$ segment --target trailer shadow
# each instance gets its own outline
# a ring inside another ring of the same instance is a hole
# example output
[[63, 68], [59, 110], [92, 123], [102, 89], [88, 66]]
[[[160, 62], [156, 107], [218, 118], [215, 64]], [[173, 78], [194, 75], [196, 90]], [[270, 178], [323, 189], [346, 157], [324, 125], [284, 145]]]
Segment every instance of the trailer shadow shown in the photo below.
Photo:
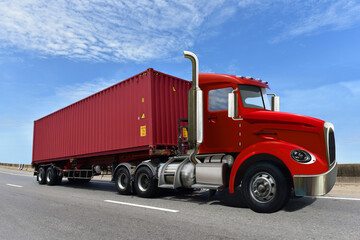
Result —
[[71, 183], [66, 180], [63, 180], [61, 184], [59, 186], [67, 188], [79, 189], [83, 189], [87, 190], [109, 192], [117, 193], [117, 192], [113, 183], [108, 181], [102, 181], [94, 180], [87, 183]]

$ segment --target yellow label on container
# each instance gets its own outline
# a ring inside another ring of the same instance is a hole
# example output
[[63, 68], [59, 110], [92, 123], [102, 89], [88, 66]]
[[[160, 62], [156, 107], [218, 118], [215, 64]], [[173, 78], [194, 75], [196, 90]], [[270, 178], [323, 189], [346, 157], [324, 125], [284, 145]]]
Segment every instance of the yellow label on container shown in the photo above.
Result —
[[141, 116], [141, 119], [145, 119], [145, 114], [144, 112]]
[[175, 93], [176, 91], [176, 90], [174, 86], [173, 85], [172, 89]]
[[183, 128], [183, 136], [184, 138], [188, 138], [188, 132], [186, 128]]
[[142, 103], [144, 103], [144, 98], [142, 98]]
[[141, 137], [146, 136], [146, 125], [142, 126], [140, 126], [140, 135]]

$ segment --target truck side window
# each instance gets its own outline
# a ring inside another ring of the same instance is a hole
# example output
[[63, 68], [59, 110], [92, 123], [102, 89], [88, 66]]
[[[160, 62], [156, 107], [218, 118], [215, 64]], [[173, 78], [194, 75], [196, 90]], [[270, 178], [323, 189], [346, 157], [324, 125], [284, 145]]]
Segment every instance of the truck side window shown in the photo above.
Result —
[[227, 111], [228, 109], [228, 93], [230, 93], [234, 90], [233, 89], [232, 87], [226, 87], [228, 88], [224, 88], [212, 90], [209, 91], [209, 111], [213, 112], [214, 111]]

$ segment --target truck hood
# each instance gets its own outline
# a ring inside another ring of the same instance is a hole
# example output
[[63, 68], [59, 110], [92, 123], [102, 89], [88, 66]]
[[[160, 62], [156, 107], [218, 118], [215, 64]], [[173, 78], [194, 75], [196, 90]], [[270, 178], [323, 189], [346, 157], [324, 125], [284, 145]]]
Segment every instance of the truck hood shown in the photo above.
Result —
[[322, 128], [324, 123], [324, 121], [322, 120], [306, 116], [295, 114], [280, 112], [269, 111], [263, 110], [259, 110], [261, 111], [256, 111], [248, 113], [246, 113], [241, 117], [246, 121], [252, 123], [269, 123], [288, 124], [303, 125], [301, 126], [311, 127]]

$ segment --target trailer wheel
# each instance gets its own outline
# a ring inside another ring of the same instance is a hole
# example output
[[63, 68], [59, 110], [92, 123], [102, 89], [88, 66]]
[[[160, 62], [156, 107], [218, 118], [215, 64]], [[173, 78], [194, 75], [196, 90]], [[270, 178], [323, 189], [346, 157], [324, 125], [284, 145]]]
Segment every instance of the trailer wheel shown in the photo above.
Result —
[[120, 169], [116, 171], [115, 180], [115, 184], [117, 189], [119, 193], [125, 195], [129, 195], [131, 192], [131, 180], [129, 171], [126, 168], [122, 167]]
[[46, 172], [44, 168], [42, 167], [40, 167], [38, 171], [37, 178], [38, 183], [42, 185], [46, 183]]
[[58, 181], [57, 170], [52, 167], [48, 167], [48, 169], [46, 171], [46, 181], [47, 185], [55, 185]]
[[135, 182], [134, 187], [136, 192], [138, 196], [148, 198], [152, 197], [156, 194], [158, 189], [157, 184], [157, 180], [154, 176], [151, 170], [147, 167], [142, 167], [136, 172], [135, 177]]
[[247, 204], [253, 211], [257, 212], [266, 213], [270, 213], [275, 212], [279, 210], [288, 202], [290, 195], [291, 190], [290, 185], [287, 179], [279, 168], [269, 163], [265, 162], [259, 162], [249, 167], [249, 168], [244, 174], [241, 188], [243, 196]]

